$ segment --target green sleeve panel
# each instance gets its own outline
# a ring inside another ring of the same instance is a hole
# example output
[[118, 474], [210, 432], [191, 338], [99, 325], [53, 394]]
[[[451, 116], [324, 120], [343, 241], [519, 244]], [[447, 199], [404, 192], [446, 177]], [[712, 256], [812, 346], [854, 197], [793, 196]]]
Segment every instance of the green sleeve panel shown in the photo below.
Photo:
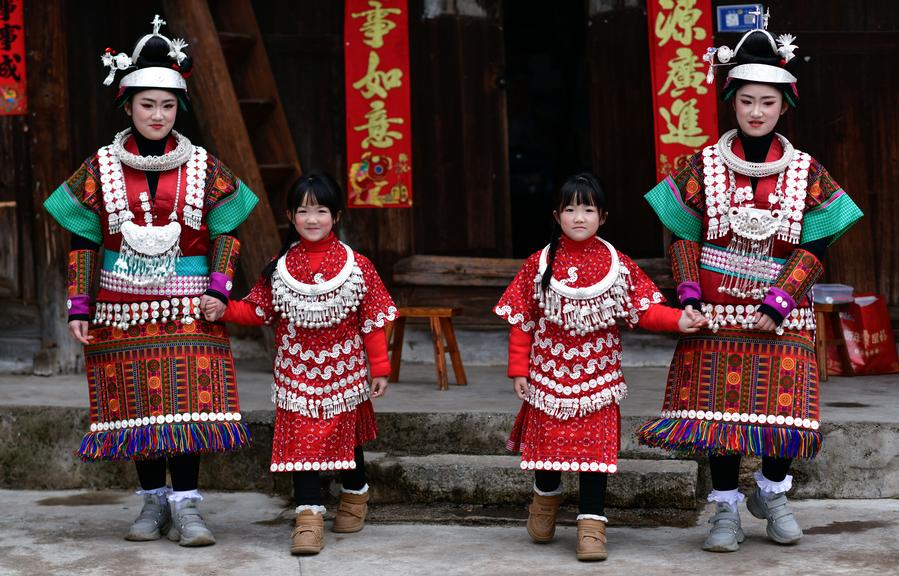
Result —
[[862, 212], [846, 192], [841, 189], [835, 193], [824, 203], [806, 212], [803, 218], [802, 232], [800, 243], [811, 242], [829, 237], [831, 243], [841, 236], [863, 216]]
[[685, 204], [681, 193], [673, 179], [669, 175], [644, 196], [658, 216], [664, 226], [681, 239], [702, 242], [702, 215], [694, 209]]
[[207, 218], [207, 226], [212, 240], [219, 235], [236, 229], [247, 217], [259, 201], [258, 197], [241, 181], [237, 179], [237, 186], [234, 192], [218, 201], [208, 213]]
[[67, 183], [62, 183], [45, 201], [43, 206], [64, 229], [101, 245], [103, 241], [103, 230], [99, 215], [85, 206], [70, 189]]

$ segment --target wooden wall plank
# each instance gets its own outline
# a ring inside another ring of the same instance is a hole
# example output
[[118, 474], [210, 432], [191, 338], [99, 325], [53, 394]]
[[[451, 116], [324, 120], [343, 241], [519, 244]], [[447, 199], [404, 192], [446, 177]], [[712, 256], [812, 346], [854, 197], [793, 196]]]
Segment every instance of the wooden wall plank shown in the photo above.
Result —
[[587, 33], [588, 71], [590, 82], [590, 134], [592, 141], [593, 170], [604, 182], [608, 197], [609, 219], [602, 232], [604, 237], [633, 257], [653, 257], [662, 255], [662, 226], [642, 196], [656, 184], [652, 92], [649, 64], [648, 33], [645, 11], [626, 4], [610, 10], [607, 2], [590, 14]]
[[66, 47], [67, 29], [64, 17], [64, 4], [62, 0], [27, 3], [26, 22], [27, 64], [30, 71], [40, 71], [40, 82], [30, 81], [28, 87], [29, 112], [28, 127], [30, 137], [33, 185], [31, 191], [35, 222], [35, 264], [38, 271], [37, 282], [42, 342], [34, 362], [34, 373], [42, 375], [79, 371], [83, 363], [82, 346], [69, 335], [67, 322], [66, 287], [69, 234], [40, 207], [55, 187], [68, 175], [73, 163], [69, 126], [69, 84], [66, 79], [69, 63]]
[[504, 62], [501, 1], [483, 0], [471, 13], [452, 2], [413, 2], [412, 75], [414, 154], [416, 165], [415, 251], [422, 253], [498, 256], [511, 255], [511, 232], [505, 95], [501, 84]]

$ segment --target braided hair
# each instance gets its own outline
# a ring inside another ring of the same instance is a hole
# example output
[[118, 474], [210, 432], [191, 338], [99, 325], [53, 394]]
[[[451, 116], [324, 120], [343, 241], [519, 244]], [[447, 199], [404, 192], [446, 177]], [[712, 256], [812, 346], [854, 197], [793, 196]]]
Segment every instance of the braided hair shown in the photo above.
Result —
[[[606, 194], [604, 188], [597, 177], [589, 171], [584, 171], [568, 178], [561, 187], [557, 195], [557, 199], [555, 204], [557, 213], [561, 213], [567, 205], [585, 205], [594, 206], [601, 211], [606, 211]], [[541, 279], [541, 289], [548, 290], [552, 276], [552, 269], [562, 234], [562, 230], [558, 221], [554, 219], [547, 261], [547, 266]]]

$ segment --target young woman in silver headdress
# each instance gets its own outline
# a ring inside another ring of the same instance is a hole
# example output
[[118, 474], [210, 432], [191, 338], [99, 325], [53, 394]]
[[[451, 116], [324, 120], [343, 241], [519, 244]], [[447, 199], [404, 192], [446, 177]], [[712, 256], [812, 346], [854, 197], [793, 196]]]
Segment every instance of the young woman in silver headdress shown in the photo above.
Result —
[[[104, 84], [110, 85], [117, 71], [124, 71], [115, 103], [131, 117], [132, 127], [117, 134], [112, 143], [99, 149], [45, 201], [45, 208], [72, 236], [68, 275], [69, 324], [72, 335], [83, 343], [90, 396], [90, 431], [85, 434], [79, 453], [84, 460], [135, 460], [144, 506], [125, 538], [138, 541], [159, 539], [164, 534], [186, 547], [214, 544], [215, 540], [197, 509], [200, 454], [233, 450], [249, 444], [249, 433], [241, 418], [229, 339], [223, 324], [208, 322], [201, 312], [219, 316], [226, 306], [239, 253], [239, 243], [234, 233], [258, 201], [255, 195], [217, 159], [173, 129], [177, 113], [190, 111], [185, 79], [193, 67], [182, 40], [170, 40], [158, 31], [164, 22], [156, 16], [152, 33], [140, 38], [131, 55], [106, 50], [101, 60], [111, 70]], [[99, 291], [93, 291], [92, 280], [99, 266]], [[167, 467], [173, 486], [166, 483]]]
[[754, 454], [762, 458], [761, 470], [755, 473], [757, 488], [747, 500], [747, 508], [754, 516], [767, 519], [768, 537], [781, 544], [797, 543], [803, 534], [787, 502], [786, 493], [793, 486], [789, 469], [793, 458], [813, 458], [820, 450], [818, 369], [815, 356], [814, 321], [810, 290], [821, 274], [824, 251], [863, 215], [820, 163], [774, 131], [780, 117], [799, 102], [795, 76], [785, 68], [797, 47], [789, 34], [774, 39], [762, 26], [745, 34], [734, 51], [725, 46], [709, 50], [707, 58], [712, 66], [732, 65], [721, 97], [732, 105], [739, 128], [725, 133], [717, 143], [692, 156], [681, 170], [662, 181], [645, 196], [674, 237], [670, 252], [681, 305], [701, 311], [709, 321], [708, 329], [681, 337], [672, 362], [660, 417], [645, 424], [637, 435], [647, 445], [708, 455], [713, 487], [708, 500], [717, 504], [704, 550], [720, 552], [735, 551], [744, 538], [737, 506], [744, 498], [737, 488], [741, 456]]

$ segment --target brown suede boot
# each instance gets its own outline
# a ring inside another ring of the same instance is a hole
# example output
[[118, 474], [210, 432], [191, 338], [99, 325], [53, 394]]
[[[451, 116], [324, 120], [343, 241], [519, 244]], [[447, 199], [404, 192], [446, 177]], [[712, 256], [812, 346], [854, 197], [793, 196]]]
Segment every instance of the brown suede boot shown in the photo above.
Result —
[[362, 530], [368, 509], [369, 493], [357, 494], [341, 492], [339, 497], [339, 501], [335, 517], [333, 522], [332, 531], [336, 533], [352, 533]]
[[535, 542], [542, 543], [548, 542], [553, 539], [555, 532], [557, 512], [561, 504], [562, 499], [562, 495], [552, 496], [543, 496], [535, 492], [529, 510], [529, 514], [527, 524], [527, 530], [529, 535]]
[[607, 541], [605, 531], [605, 522], [600, 520], [586, 519], [577, 520], [577, 546], [576, 551], [577, 559], [583, 561], [594, 561], [605, 560], [608, 555], [605, 545]]
[[309, 555], [318, 554], [324, 547], [324, 528], [322, 515], [311, 510], [304, 510], [296, 516], [295, 525], [292, 534], [291, 554], [296, 555]]

